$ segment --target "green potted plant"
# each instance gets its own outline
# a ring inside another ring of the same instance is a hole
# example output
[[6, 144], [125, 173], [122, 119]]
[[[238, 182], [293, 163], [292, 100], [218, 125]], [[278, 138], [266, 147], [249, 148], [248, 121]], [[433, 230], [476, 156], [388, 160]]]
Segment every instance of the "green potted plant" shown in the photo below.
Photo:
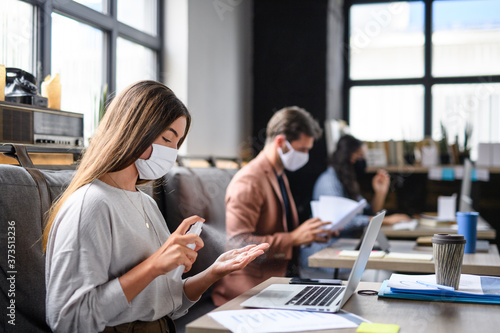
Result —
[[404, 140], [403, 139], [403, 144], [404, 158], [405, 162], [409, 165], [414, 165], [415, 163], [415, 148], [416, 144], [417, 143]]
[[95, 123], [99, 124], [103, 117], [105, 113], [106, 104], [108, 91], [108, 86], [106, 83], [103, 87], [101, 95], [99, 99], [99, 107], [98, 111], [96, 115], [97, 117], [97, 122]]
[[[100, 96], [95, 96], [95, 107], [93, 123], [94, 128], [93, 129], [93, 133], [96, 130], [105, 113], [106, 109], [106, 105], [108, 92], [108, 86], [109, 85], [105, 84], [102, 89]], [[89, 138], [89, 144], [92, 138], [92, 137]]]

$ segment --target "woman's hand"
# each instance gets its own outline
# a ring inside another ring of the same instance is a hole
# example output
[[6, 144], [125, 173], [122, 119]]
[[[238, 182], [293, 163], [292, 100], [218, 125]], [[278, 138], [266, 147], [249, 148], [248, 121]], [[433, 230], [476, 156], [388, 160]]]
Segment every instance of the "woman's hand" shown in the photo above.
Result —
[[384, 170], [380, 169], [373, 178], [372, 181], [372, 185], [374, 192], [382, 195], [385, 197], [388, 192], [389, 187], [390, 183], [390, 177], [388, 173]]
[[268, 249], [270, 245], [267, 243], [263, 243], [258, 245], [249, 245], [242, 248], [231, 250], [224, 253], [220, 255], [210, 268], [212, 274], [218, 278], [220, 278], [234, 271], [240, 270], [244, 268], [252, 261], [256, 258], [264, 253], [264, 251]]
[[[145, 260], [120, 277], [119, 281], [128, 302], [130, 302], [158, 276], [165, 274], [181, 265], [186, 267], [185, 272], [190, 269], [197, 256], [197, 250], [203, 247], [203, 242], [199, 236], [195, 234], [185, 235], [191, 225], [198, 221], [203, 221], [205, 220], [197, 216], [193, 216], [184, 220], [177, 229], [158, 250]], [[192, 243], [196, 244], [195, 250], [188, 248], [187, 245]]]
[[263, 243], [258, 245], [249, 245], [242, 248], [228, 251], [220, 255], [214, 263], [207, 269], [187, 279], [184, 284], [184, 292], [188, 299], [195, 301], [215, 282], [226, 275], [234, 271], [242, 269], [248, 265], [253, 260], [257, 257], [263, 254], [265, 250], [269, 247], [269, 243]]
[[[197, 251], [205, 245], [199, 235], [193, 234], [186, 234], [192, 224], [198, 221], [206, 221], [198, 216], [192, 216], [182, 221], [176, 231], [172, 233], [165, 243], [148, 259], [152, 264], [152, 268], [158, 276], [165, 274], [181, 265], [185, 266], [184, 272], [189, 271], [197, 256]], [[194, 250], [193, 250], [186, 246], [193, 243], [197, 245]]]

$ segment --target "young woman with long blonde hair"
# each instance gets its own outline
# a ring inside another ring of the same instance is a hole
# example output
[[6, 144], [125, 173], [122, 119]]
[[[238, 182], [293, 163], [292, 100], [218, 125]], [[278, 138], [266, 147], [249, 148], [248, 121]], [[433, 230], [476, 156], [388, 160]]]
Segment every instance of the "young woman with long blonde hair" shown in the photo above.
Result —
[[[170, 232], [154, 200], [136, 188], [136, 184], [163, 177], [175, 162], [178, 149], [187, 135], [191, 120], [188, 110], [169, 88], [155, 81], [141, 81], [129, 86], [113, 100], [82, 158], [76, 174], [66, 190], [51, 209], [43, 239], [46, 256], [47, 322], [54, 332], [119, 332], [123, 331], [172, 332], [171, 319], [183, 315], [212, 283], [233, 271], [243, 268], [267, 248], [268, 244], [253, 245], [224, 253], [206, 270], [188, 279], [175, 278], [172, 273], [181, 264], [188, 272], [204, 242], [197, 234], [185, 234], [191, 225], [202, 218], [194, 216], [183, 221], [175, 232]], [[193, 251], [186, 245], [196, 243], [196, 247]]]

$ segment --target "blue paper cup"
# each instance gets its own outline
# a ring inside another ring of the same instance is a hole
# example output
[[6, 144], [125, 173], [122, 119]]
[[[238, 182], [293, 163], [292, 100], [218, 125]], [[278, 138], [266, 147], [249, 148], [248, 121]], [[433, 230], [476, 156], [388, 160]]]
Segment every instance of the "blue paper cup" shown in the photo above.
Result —
[[475, 253], [476, 251], [477, 228], [477, 224], [479, 213], [477, 212], [457, 212], [456, 214], [458, 229], [458, 234], [463, 235], [466, 241], [464, 252], [467, 253]]

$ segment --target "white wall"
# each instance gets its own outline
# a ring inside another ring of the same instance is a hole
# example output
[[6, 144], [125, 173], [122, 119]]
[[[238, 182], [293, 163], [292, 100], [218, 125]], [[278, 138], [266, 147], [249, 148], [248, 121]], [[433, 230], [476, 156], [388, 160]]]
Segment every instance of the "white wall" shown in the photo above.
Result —
[[193, 121], [184, 152], [190, 155], [210, 155], [228, 157], [240, 156], [243, 149], [242, 144], [251, 134], [251, 64], [252, 0], [168, 0], [166, 7], [166, 49], [165, 56], [166, 82], [186, 104], [192, 115]]

